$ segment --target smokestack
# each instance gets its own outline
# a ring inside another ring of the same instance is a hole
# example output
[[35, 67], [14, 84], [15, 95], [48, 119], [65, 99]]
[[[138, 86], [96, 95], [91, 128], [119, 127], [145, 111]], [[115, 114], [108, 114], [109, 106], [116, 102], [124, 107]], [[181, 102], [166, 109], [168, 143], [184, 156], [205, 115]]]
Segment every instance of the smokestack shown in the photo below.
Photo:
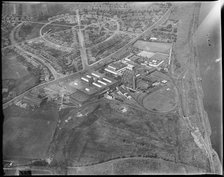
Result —
[[133, 71], [133, 79], [132, 77], [133, 81], [133, 88], [135, 91], [136, 87], [136, 68], [134, 66]]
[[133, 90], [137, 89], [136, 88], [136, 78], [134, 73], [133, 78]]

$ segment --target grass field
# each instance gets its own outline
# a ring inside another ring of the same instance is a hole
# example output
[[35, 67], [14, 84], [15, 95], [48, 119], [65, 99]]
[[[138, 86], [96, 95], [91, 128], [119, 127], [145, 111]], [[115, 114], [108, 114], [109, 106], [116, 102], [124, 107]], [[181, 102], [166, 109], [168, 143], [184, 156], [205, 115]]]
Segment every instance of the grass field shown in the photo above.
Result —
[[15, 89], [17, 93], [17, 94], [21, 93], [26, 90], [28, 90], [28, 89], [33, 87], [34, 86], [38, 83], [38, 78], [33, 77], [35, 76], [29, 75], [27, 75], [21, 78], [16, 81]]
[[[101, 106], [95, 113], [83, 118], [83, 122], [69, 133], [69, 138], [65, 146], [66, 150], [67, 158], [69, 166], [84, 165], [89, 165], [108, 161], [112, 159], [139, 156], [148, 156], [152, 155], [161, 149], [163, 151], [174, 148], [169, 141], [175, 141], [176, 135], [175, 136], [176, 130], [171, 126], [175, 126], [175, 121], [170, 120], [170, 126], [165, 129], [166, 120], [161, 116], [162, 121], [155, 115], [144, 115], [137, 111], [131, 110], [125, 115], [112, 110], [110, 111], [108, 106]], [[58, 138], [58, 144], [64, 140]], [[87, 173], [91, 173], [89, 170]]]
[[171, 90], [165, 90], [169, 87], [163, 87], [162, 89], [158, 90], [155, 92], [150, 94], [143, 99], [143, 104], [146, 109], [151, 110], [162, 112], [167, 112], [172, 110], [176, 105], [176, 96], [174, 90], [170, 89]]
[[30, 88], [34, 86], [39, 83], [39, 78], [35, 76], [28, 72], [27, 67], [18, 61], [19, 57], [23, 58], [22, 57], [22, 56], [17, 55], [13, 50], [9, 50], [8, 52], [4, 52], [3, 54], [2, 61], [2, 79], [4, 80], [8, 80], [8, 79], [16, 81], [14, 86], [8, 86], [10, 85], [6, 83], [8, 82], [2, 82], [4, 83], [3, 86], [10, 89], [8, 90], [10, 91], [15, 91], [16, 94], [19, 94]]
[[55, 129], [57, 117], [57, 113], [55, 113], [55, 109], [46, 105], [33, 111], [23, 110], [21, 108], [14, 106], [7, 108], [4, 113], [3, 136], [3, 159], [28, 158], [32, 158], [30, 159], [39, 158], [45, 158], [47, 149], [50, 142]]
[[2, 60], [2, 79], [18, 79], [23, 77], [29, 74], [27, 70], [26, 71], [26, 67], [17, 61], [17, 57], [18, 55], [11, 50], [6, 54], [3, 53]]
[[27, 40], [35, 38], [40, 36], [40, 32], [39, 34], [41, 27], [45, 24], [31, 23], [25, 23], [27, 24], [23, 24], [20, 29], [19, 32], [19, 36], [23, 38], [23, 40]]
[[4, 123], [3, 140], [3, 153], [5, 157], [16, 157], [18, 156], [31, 158], [45, 158], [46, 152], [47, 149], [51, 139], [52, 133], [52, 132], [48, 130], [54, 128], [54, 124], [47, 124], [47, 121], [35, 120], [31, 120], [18, 117], [14, 117], [10, 119], [9, 119]]
[[171, 47], [171, 43], [162, 43], [154, 42], [150, 42], [139, 40], [134, 44], [134, 48], [135, 46], [136, 48], [150, 52], [158, 52], [168, 54]]

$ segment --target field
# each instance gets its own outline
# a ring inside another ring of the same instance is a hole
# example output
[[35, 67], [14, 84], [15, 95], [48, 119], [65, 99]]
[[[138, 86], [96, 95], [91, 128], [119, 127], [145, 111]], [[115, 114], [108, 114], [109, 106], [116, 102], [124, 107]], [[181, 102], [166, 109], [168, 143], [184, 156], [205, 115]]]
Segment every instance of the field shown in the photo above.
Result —
[[166, 43], [150, 42], [148, 42], [139, 40], [134, 44], [134, 48], [135, 47], [139, 49], [151, 52], [159, 52], [167, 54], [169, 54], [169, 51], [171, 47], [171, 44]]
[[45, 26], [41, 29], [41, 34], [43, 34], [47, 32], [52, 33], [53, 33], [57, 32], [71, 29], [71, 27], [63, 26], [59, 26], [51, 24], [49, 24]]
[[[173, 154], [173, 144], [176, 140], [176, 129], [172, 127], [175, 126], [175, 119], [176, 115], [169, 115], [158, 117], [154, 114], [146, 115], [137, 110], [130, 109], [125, 115], [115, 109], [114, 109], [107, 104], [101, 103], [103, 104], [86, 117], [74, 117], [75, 112], [71, 110], [70, 112], [66, 111], [61, 111], [60, 119], [64, 122], [66, 116], [67, 117], [72, 116], [72, 119], [67, 123], [62, 123], [63, 127], [54, 140], [54, 146], [52, 146], [54, 157], [54, 163], [62, 163], [66, 162], [69, 166], [79, 166], [96, 164], [119, 158], [145, 156], [143, 157], [155, 156], [157, 155], [162, 158], [169, 158], [165, 152]], [[167, 118], [169, 121], [169, 127], [165, 126]]]
[[32, 159], [37, 158], [45, 158], [48, 146], [51, 140], [56, 125], [57, 115], [54, 108], [47, 105], [39, 108], [34, 111], [21, 110], [19, 107], [14, 106], [7, 108], [4, 112], [4, 116], [5, 118], [3, 126], [3, 149], [4, 159], [24, 158], [28, 158]]
[[164, 87], [152, 93], [147, 96], [143, 99], [143, 104], [146, 109], [151, 110], [162, 112], [168, 112], [172, 110], [176, 105], [176, 96], [174, 90], [171, 89], [169, 90], [166, 89], [170, 87]]
[[23, 40], [27, 40], [35, 38], [40, 36], [40, 32], [39, 34], [41, 28], [43, 25], [44, 24], [31, 23], [27, 23], [25, 24], [24, 24], [20, 27], [19, 31], [19, 35]]
[[183, 173], [187, 174], [200, 173], [206, 172], [205, 171], [199, 168], [195, 168], [195, 167], [182, 164], [176, 164], [172, 162], [165, 161], [161, 159], [147, 158], [124, 158], [126, 159], [111, 160], [111, 161], [95, 165], [83, 167], [69, 168], [68, 169], [68, 174], [71, 175], [89, 175], [87, 174], [96, 175], [131, 175], [136, 174], [140, 175], [155, 174], [178, 174]]
[[18, 61], [25, 60], [23, 57], [17, 54], [12, 50], [10, 49], [5, 49], [8, 50], [3, 52], [2, 65], [2, 72], [3, 86], [4, 88], [8, 88], [8, 92], [3, 94], [4, 102], [10, 100], [10, 99], [15, 96], [9, 95], [13, 93], [13, 94], [17, 95], [30, 88], [38, 84], [39, 82], [39, 77], [38, 72], [36, 76], [31, 72], [35, 70], [28, 71], [26, 66], [25, 66], [20, 62]]
[[174, 19], [178, 19], [183, 22], [182, 25], [178, 25], [177, 34], [178, 37], [176, 43], [174, 43], [174, 52], [175, 50], [177, 60], [181, 63], [181, 65], [186, 63], [187, 62], [187, 58], [190, 56], [189, 45], [188, 47], [188, 42], [190, 38], [190, 32], [185, 32], [190, 30], [193, 17], [194, 4], [190, 4], [190, 3], [188, 4], [178, 4], [179, 8], [178, 8], [174, 10], [174, 14], [171, 17]]
[[26, 71], [26, 67], [22, 65], [22, 64], [17, 61], [18, 54], [17, 54], [12, 50], [8, 50], [7, 48], [8, 51], [3, 52], [2, 57], [2, 78], [5, 79], [18, 79], [23, 77], [29, 74], [27, 70]]
[[39, 79], [31, 75], [25, 75], [27, 76], [20, 78], [22, 79], [16, 80], [16, 82], [15, 89], [17, 93], [18, 94], [19, 94], [28, 89], [33, 87], [34, 86], [38, 83]]

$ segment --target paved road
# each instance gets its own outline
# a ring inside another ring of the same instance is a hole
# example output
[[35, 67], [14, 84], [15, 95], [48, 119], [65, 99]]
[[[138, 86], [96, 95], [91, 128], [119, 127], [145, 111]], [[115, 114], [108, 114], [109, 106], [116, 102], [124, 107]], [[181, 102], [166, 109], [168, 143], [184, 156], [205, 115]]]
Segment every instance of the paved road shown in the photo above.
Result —
[[[46, 26], [51, 24], [51, 22], [49, 22], [47, 23], [41, 27], [40, 31], [39, 32], [40, 37], [46, 42], [50, 44], [51, 45], [56, 46], [54, 47], [62, 50], [65, 51], [71, 51], [72, 49], [73, 48], [63, 46], [50, 41], [46, 39], [45, 38], [43, 33], [42, 32], [43, 28], [47, 27]], [[62, 32], [60, 31], [55, 32], [54, 34], [58, 32]], [[72, 26], [68, 26], [71, 28], [72, 30]], [[66, 30], [61, 30], [64, 31]]]
[[77, 8], [76, 12], [76, 16], [78, 24], [78, 35], [80, 47], [80, 52], [82, 63], [83, 69], [84, 71], [87, 67], [88, 69], [88, 60], [85, 46], [84, 37], [82, 31], [80, 27], [81, 26], [79, 12]]
[[35, 58], [41, 62], [43, 64], [50, 70], [54, 77], [54, 78], [58, 79], [57, 78], [61, 77], [61, 75], [59, 75], [53, 67], [48, 63], [41, 58], [36, 55], [25, 50], [17, 44], [17, 43], [14, 38], [14, 33], [16, 29], [22, 25], [24, 24], [22, 23], [21, 22], [18, 26], [13, 29], [10, 35], [10, 39], [11, 41], [15, 46], [17, 48], [22, 51], [22, 52], [27, 54]]
[[[43, 39], [43, 37], [42, 32], [38, 34], [40, 35], [40, 36], [30, 39], [22, 41], [23, 42], [17, 42], [17, 44], [20, 44], [25, 42], [29, 42], [30, 40], [30, 42], [35, 40], [38, 39]], [[14, 47], [14, 44], [10, 44], [12, 45], [9, 45], [5, 47], [2, 48], [2, 50], [12, 47]], [[55, 34], [66, 30], [59, 30], [61, 31], [57, 31], [50, 34]], [[43, 23], [45, 24], [44, 26], [47, 26], [45, 25], [48, 24], [49, 24], [49, 22], [47, 23]], [[40, 31], [41, 31], [43, 27], [42, 25]], [[37, 22], [33, 22], [31, 23], [35, 23]], [[23, 20], [22, 22], [24, 22]], [[72, 27], [71, 25], [70, 27]], [[60, 46], [61, 48], [61, 45]]]
[[12, 99], [6, 103], [3, 104], [3, 109], [7, 108], [7, 107], [13, 103], [13, 102], [18, 101], [26, 94], [32, 90], [35, 89], [40, 89], [48, 86], [49, 85], [57, 83], [64, 80], [64, 79], [68, 79], [68, 78], [77, 76], [83, 71], [79, 71], [79, 72], [74, 73], [70, 75], [60, 77], [60, 78], [44, 83], [38, 85], [34, 87], [29, 89], [21, 94]]
[[145, 34], [146, 34], [154, 28], [162, 23], [167, 19], [168, 19], [170, 13], [173, 8], [172, 6], [170, 9], [168, 9], [166, 13], [155, 23], [143, 32], [133, 39], [127, 44], [115, 52], [104, 58], [90, 65], [90, 66], [94, 66], [98, 64], [100, 62], [105, 61], [103, 60], [108, 60], [110, 58], [114, 55], [120, 52], [132, 44], [136, 41], [142, 36]]
[[[167, 10], [167, 11], [156, 23], [151, 26], [141, 34], [136, 37], [123, 47], [121, 48], [117, 51], [106, 57], [105, 58], [98, 61], [93, 64], [89, 65], [89, 69], [94, 68], [97, 64], [98, 66], [99, 62], [106, 60], [112, 56], [123, 50], [128, 46], [133, 43], [137, 40], [143, 35], [149, 32], [153, 28], [157, 26], [163, 22], [169, 17], [169, 13], [170, 13], [173, 7]], [[64, 79], [68, 79], [68, 78], [76, 76], [82, 72], [84, 71], [79, 71], [79, 72], [71, 74], [71, 75], [64, 76], [62, 77], [49, 82], [38, 85], [32, 88], [17, 96], [11, 100], [6, 103], [3, 104], [3, 109], [7, 108], [10, 105], [15, 101], [17, 101], [21, 99], [25, 94], [34, 89], [39, 89], [47, 86], [48, 85], [59, 82], [59, 81], [63, 81]]]

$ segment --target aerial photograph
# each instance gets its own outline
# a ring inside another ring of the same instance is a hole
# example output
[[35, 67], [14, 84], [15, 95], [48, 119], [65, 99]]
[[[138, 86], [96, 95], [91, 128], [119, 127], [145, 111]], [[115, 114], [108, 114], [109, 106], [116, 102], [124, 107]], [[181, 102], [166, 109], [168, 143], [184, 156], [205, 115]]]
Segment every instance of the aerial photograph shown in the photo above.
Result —
[[1, 18], [2, 112], [2, 171], [4, 176], [19, 175], [180, 175], [223, 174], [222, 72], [221, 39], [221, 1], [201, 2], [159, 2], [90, 2], [17, 2], [3, 1], [2, 5]]

